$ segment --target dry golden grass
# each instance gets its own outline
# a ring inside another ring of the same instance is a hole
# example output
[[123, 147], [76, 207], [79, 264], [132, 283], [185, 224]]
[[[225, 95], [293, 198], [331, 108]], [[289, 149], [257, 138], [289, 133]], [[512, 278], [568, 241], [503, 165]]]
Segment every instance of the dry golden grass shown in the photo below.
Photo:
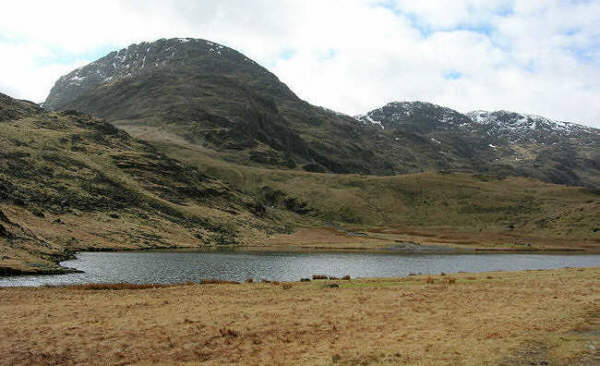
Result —
[[292, 287], [261, 283], [248, 283], [236, 285], [191, 285], [131, 290], [79, 290], [75, 288], [0, 288], [0, 365], [47, 365], [132, 364], [193, 365], [197, 364], [300, 365], [527, 365], [532, 364], [571, 365], [575, 364], [594, 365], [600, 361], [600, 268], [543, 271], [505, 272], [432, 276], [434, 283], [427, 284], [427, 275], [393, 279], [356, 279], [338, 282], [339, 288], [328, 288], [329, 280], [295, 283]]

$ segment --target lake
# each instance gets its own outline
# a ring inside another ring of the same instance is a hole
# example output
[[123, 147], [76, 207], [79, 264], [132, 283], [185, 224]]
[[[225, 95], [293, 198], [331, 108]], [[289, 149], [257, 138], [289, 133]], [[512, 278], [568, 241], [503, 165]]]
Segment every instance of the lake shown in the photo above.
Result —
[[154, 251], [132, 252], [79, 252], [76, 259], [62, 262], [63, 266], [74, 268], [85, 272], [59, 275], [0, 277], [0, 286], [30, 286], [93, 283], [178, 283], [191, 281], [198, 282], [203, 279], [216, 279], [242, 281], [248, 278], [284, 281], [296, 281], [319, 273], [339, 277], [347, 275], [354, 277], [399, 277], [414, 273], [433, 274], [459, 272], [477, 272], [503, 270], [547, 269], [569, 267], [587, 267], [600, 266], [600, 255], [546, 254], [432, 254], [329, 252], [264, 252], [235, 250], [231, 251]]

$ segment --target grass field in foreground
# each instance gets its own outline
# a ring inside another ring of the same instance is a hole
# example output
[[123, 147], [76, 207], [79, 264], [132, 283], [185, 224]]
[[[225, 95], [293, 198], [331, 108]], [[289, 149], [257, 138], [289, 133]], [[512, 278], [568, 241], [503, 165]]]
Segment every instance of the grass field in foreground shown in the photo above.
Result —
[[[199, 285], [193, 284], [168, 287], [135, 289], [130, 286], [120, 286], [113, 290], [94, 287], [22, 288], [1, 288], [0, 296], [0, 364], [16, 365], [127, 364], [201, 364], [345, 365], [598, 365], [600, 359], [600, 272], [600, 268], [423, 276], [389, 279], [354, 279], [350, 281], [317, 281], [285, 284], [259, 283]], [[334, 282], [340, 285], [339, 289], [325, 286]]]

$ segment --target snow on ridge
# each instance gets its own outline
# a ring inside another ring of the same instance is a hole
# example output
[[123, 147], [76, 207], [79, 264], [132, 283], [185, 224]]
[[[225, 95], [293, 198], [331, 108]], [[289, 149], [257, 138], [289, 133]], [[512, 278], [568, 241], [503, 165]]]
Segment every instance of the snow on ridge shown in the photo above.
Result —
[[382, 122], [374, 120], [373, 120], [368, 114], [364, 116], [366, 120], [372, 124], [377, 125], [383, 129], [385, 129], [384, 124], [383, 126]]
[[80, 77], [78, 73], [77, 73], [68, 80], [73, 81], [80, 81], [85, 79], [84, 77]]
[[376, 121], [368, 115], [372, 112], [369, 112], [369, 114], [359, 115], [354, 116], [353, 118], [358, 121], [364, 124], [370, 123], [371, 125], [375, 125], [381, 128], [381, 129], [385, 129], [384, 125], [380, 121]]
[[540, 115], [521, 113], [503, 110], [493, 111], [476, 110], [465, 114], [475, 123], [489, 125], [494, 125], [502, 131], [511, 131], [514, 133], [523, 133], [529, 130], [549, 130], [567, 136], [580, 132], [594, 133], [599, 134], [600, 132], [592, 128], [574, 123], [561, 121], [550, 119]]
[[489, 123], [490, 113], [486, 111], [480, 110], [476, 110], [478, 111], [474, 111], [466, 113], [466, 116], [469, 117], [472, 121], [480, 124], [484, 124]]

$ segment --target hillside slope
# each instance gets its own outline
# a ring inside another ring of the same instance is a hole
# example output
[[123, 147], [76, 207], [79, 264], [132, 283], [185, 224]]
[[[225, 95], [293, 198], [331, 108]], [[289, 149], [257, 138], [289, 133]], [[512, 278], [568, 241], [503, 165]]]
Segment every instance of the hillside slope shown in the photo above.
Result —
[[7, 116], [0, 123], [0, 272], [42, 272], [59, 270], [52, 262], [76, 250], [118, 248], [202, 247], [223, 244], [242, 243], [265, 237], [267, 233], [288, 230], [270, 218], [264, 207], [251, 197], [233, 189], [226, 184], [164, 155], [148, 144], [135, 138], [107, 123], [77, 112], [48, 113], [27, 102], [18, 101], [0, 94], [0, 115]]
[[[289, 197], [303, 204], [311, 216], [340, 231], [361, 231], [384, 246], [393, 246], [396, 241], [411, 241], [433, 244], [449, 244], [469, 248], [488, 248], [525, 249], [523, 243], [533, 243], [535, 248], [582, 248], [600, 251], [600, 191], [579, 187], [570, 187], [542, 182], [535, 179], [519, 177], [499, 177], [487, 174], [453, 173], [419, 173], [394, 176], [376, 176], [314, 173], [243, 166], [213, 158], [190, 145], [184, 150], [178, 145], [165, 144], [158, 147], [169, 155], [196, 167], [206, 174], [221, 177], [233, 186], [255, 197], [267, 206], [284, 207], [282, 198]], [[345, 238], [318, 236], [313, 242], [315, 246], [328, 246], [328, 240], [339, 239], [343, 247], [350, 247], [348, 234], [341, 234]], [[310, 238], [299, 231], [290, 237], [281, 235], [278, 242], [285, 243], [293, 240], [304, 246]]]

